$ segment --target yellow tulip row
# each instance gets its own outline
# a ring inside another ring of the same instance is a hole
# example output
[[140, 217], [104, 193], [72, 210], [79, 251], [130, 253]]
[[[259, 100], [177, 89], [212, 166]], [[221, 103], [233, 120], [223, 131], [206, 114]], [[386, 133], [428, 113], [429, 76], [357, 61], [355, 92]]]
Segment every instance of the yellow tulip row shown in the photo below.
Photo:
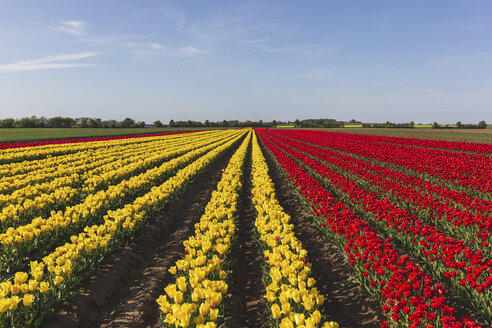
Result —
[[204, 213], [195, 227], [195, 235], [184, 242], [185, 250], [185, 257], [168, 270], [176, 276], [175, 283], [168, 285], [165, 289], [165, 294], [156, 299], [162, 313], [164, 327], [185, 327], [210, 328], [215, 327], [219, 314], [219, 309], [223, 296], [227, 292], [228, 286], [225, 281], [226, 272], [220, 269], [225, 253], [229, 250], [235, 229], [234, 218], [240, 189], [243, 163], [251, 138], [251, 131], [231, 159], [223, 173], [218, 185], [205, 209]]
[[43, 158], [52, 156], [56, 156], [90, 150], [95, 150], [99, 148], [106, 148], [109, 146], [120, 146], [139, 143], [148, 142], [152, 140], [172, 138], [182, 135], [178, 133], [179, 134], [172, 134], [150, 137], [128, 138], [83, 142], [56, 144], [51, 144], [38, 146], [28, 147], [11, 148], [2, 150], [2, 157], [0, 160], [1, 163], [8, 163], [21, 162], [27, 159], [32, 159]]
[[[0, 195], [0, 202], [4, 204], [12, 201], [11, 197], [20, 196], [22, 192], [19, 188], [26, 187], [26, 194], [33, 195], [35, 190], [39, 189], [46, 192], [49, 185], [61, 185], [57, 179], [69, 176], [76, 177], [86, 177], [89, 173], [98, 174], [97, 168], [106, 165], [114, 163], [114, 157], [117, 156], [120, 160], [137, 155], [137, 153], [146, 154], [145, 149], [151, 151], [192, 138], [201, 136], [198, 134], [179, 134], [180, 138], [169, 138], [165, 139], [161, 138], [144, 142], [119, 146], [118, 145], [112, 146], [108, 141], [108, 148], [101, 147], [95, 150], [85, 151], [37, 160], [26, 161], [19, 163], [9, 163], [8, 168], [4, 168], [4, 172], [0, 172], [0, 192], [5, 194], [12, 192], [12, 196], [4, 195]], [[50, 181], [54, 183], [39, 185], [44, 181]], [[7, 174], [5, 170], [10, 173], [15, 172], [14, 174]], [[65, 181], [61, 179], [61, 184]]]
[[193, 177], [242, 137], [244, 132], [233, 132], [230, 139], [224, 143], [206, 148], [210, 150], [197, 159], [160, 185], [151, 188], [149, 192], [117, 210], [107, 212], [101, 225], [87, 226], [81, 234], [70, 236], [70, 241], [59, 247], [43, 258], [42, 264], [35, 261], [30, 263], [30, 272], [17, 272], [12, 279], [0, 283], [0, 324], [13, 322], [23, 326], [28, 324], [33, 320], [38, 320], [45, 308], [63, 300], [77, 281], [77, 276], [82, 272], [94, 269], [93, 264], [99, 262], [117, 247], [119, 243], [126, 240], [144, 222], [146, 218], [154, 214]]
[[338, 323], [332, 322], [321, 323], [322, 319], [318, 306], [323, 304], [325, 298], [315, 287], [315, 280], [310, 276], [311, 264], [307, 260], [307, 252], [302, 246], [301, 242], [295, 237], [289, 215], [285, 213], [275, 196], [275, 190], [274, 185], [268, 173], [268, 167], [255, 134], [253, 138], [252, 159], [252, 200], [257, 213], [255, 225], [260, 237], [260, 241], [269, 273], [270, 282], [266, 288], [265, 298], [270, 309], [270, 316], [272, 320], [273, 326], [281, 328], [298, 327], [311, 328], [315, 327], [332, 328], [338, 327]]
[[[15, 228], [8, 228], [5, 233], [0, 234], [0, 242], [3, 246], [0, 250], [4, 256], [0, 263], [4, 266], [18, 266], [23, 264], [18, 260], [24, 258], [37, 249], [49, 247], [57, 243], [59, 238], [55, 236], [59, 234], [64, 235], [78, 231], [87, 221], [97, 217], [113, 206], [118, 204], [126, 197], [131, 197], [133, 194], [147, 190], [160, 179], [170, 174], [181, 166], [232, 138], [236, 136], [238, 132], [230, 133], [228, 138], [217, 137], [212, 139], [213, 143], [208, 140], [190, 144], [184, 147], [179, 152], [187, 151], [186, 153], [138, 175], [132, 177], [97, 193], [88, 195], [82, 203], [67, 207], [64, 211], [52, 212], [51, 216], [46, 219], [38, 216], [29, 223]], [[173, 153], [169, 152], [168, 157]]]
[[[175, 156], [187, 151], [183, 146], [192, 143], [209, 140], [211, 135], [200, 136], [190, 135], [186, 138], [164, 144], [162, 142], [156, 143], [146, 143], [142, 146], [121, 152], [117, 150], [107, 154], [101, 152], [99, 161], [94, 161], [86, 158], [81, 165], [74, 163], [72, 168], [65, 170], [71, 176], [63, 176], [43, 184], [29, 185], [9, 195], [0, 195], [0, 203], [5, 202], [10, 204], [4, 207], [0, 213], [0, 220], [3, 224], [1, 231], [8, 227], [15, 226], [18, 221], [22, 223], [27, 220], [31, 220], [42, 211], [54, 204], [61, 206], [69, 202], [75, 197], [85, 193], [92, 193], [100, 187], [104, 187], [124, 177], [153, 166], [167, 159], [171, 156]], [[26, 212], [30, 214], [23, 220], [18, 219]], [[88, 167], [95, 167], [94, 169], [87, 171]], [[83, 184], [82, 188], [76, 187]], [[31, 178], [36, 179], [36, 175]], [[218, 136], [222, 134], [214, 134]]]
[[84, 176], [84, 186], [81, 190], [92, 192], [102, 185], [106, 185], [119, 178], [130, 174], [148, 166], [159, 162], [165, 159], [185, 153], [190, 150], [185, 146], [193, 146], [199, 143], [211, 143], [220, 139], [229, 137], [231, 133], [223, 132], [217, 133], [216, 131], [206, 134], [196, 135], [192, 134], [185, 139], [181, 139], [175, 142], [166, 145], [164, 149], [162, 145], [155, 149], [149, 149], [144, 154], [146, 158], [142, 158], [142, 155], [132, 157], [129, 161], [123, 162], [119, 160], [108, 164], [108, 168], [98, 167], [93, 173]]
[[[169, 158], [165, 156], [176, 156], [188, 150], [184, 145], [209, 139], [211, 135], [199, 136], [190, 135], [187, 139], [166, 143], [146, 143], [138, 149], [131, 149], [122, 153], [117, 151], [105, 156], [102, 152], [101, 157], [106, 164], [100, 165], [92, 170], [86, 171], [89, 165], [93, 166], [96, 161], [89, 164], [85, 163], [79, 166], [74, 166], [71, 176], [60, 177], [50, 182], [33, 186], [29, 185], [9, 195], [0, 195], [0, 201], [12, 202], [0, 210], [0, 232], [4, 232], [7, 227], [17, 226], [31, 220], [35, 217], [49, 212], [55, 204], [59, 207], [63, 207], [76, 197], [80, 197], [85, 193], [92, 193], [98, 188], [104, 187], [125, 177], [160, 163]], [[149, 152], [152, 156], [148, 156]], [[82, 185], [82, 188], [77, 188]]]

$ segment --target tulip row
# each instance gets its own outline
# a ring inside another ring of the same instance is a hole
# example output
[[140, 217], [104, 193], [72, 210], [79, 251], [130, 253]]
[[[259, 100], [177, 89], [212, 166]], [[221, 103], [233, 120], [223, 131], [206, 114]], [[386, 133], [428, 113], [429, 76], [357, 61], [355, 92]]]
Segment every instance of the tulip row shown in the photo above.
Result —
[[[107, 156], [100, 161], [95, 161], [90, 164], [93, 169], [88, 171], [87, 157], [82, 165], [77, 165], [73, 162], [73, 167], [69, 169], [70, 176], [63, 176], [41, 185], [28, 185], [9, 195], [2, 195], [1, 199], [6, 202], [13, 202], [1, 210], [0, 215], [1, 227], [0, 231], [5, 231], [6, 228], [29, 222], [37, 216], [48, 215], [50, 211], [62, 208], [88, 193], [92, 193], [124, 178], [134, 175], [170, 159], [170, 157], [178, 155], [186, 151], [184, 145], [202, 140], [201, 138], [188, 138], [177, 142], [163, 144], [162, 142], [156, 143], [151, 143], [152, 147], [147, 147], [148, 143], [136, 150], [132, 149], [122, 152], [117, 150], [113, 153], [108, 152]], [[101, 157], [105, 156], [103, 151]], [[148, 156], [150, 152], [152, 156]]]
[[223, 173], [218, 185], [205, 209], [204, 213], [195, 227], [195, 234], [183, 243], [185, 248], [185, 255], [183, 259], [177, 261], [175, 265], [168, 270], [176, 277], [175, 282], [165, 287], [165, 293], [156, 300], [162, 313], [162, 322], [165, 327], [216, 327], [220, 317], [222, 297], [227, 293], [228, 287], [226, 282], [227, 274], [221, 266], [230, 248], [232, 239], [236, 228], [234, 221], [239, 193], [242, 186], [241, 180], [245, 156], [251, 140], [251, 132], [247, 137], [231, 159]]
[[320, 183], [282, 150], [282, 145], [274, 142], [267, 135], [265, 131], [258, 131], [265, 145], [274, 155], [293, 183], [298, 188], [300, 196], [310, 204], [319, 221], [322, 230], [328, 238], [340, 247], [344, 251], [358, 278], [362, 288], [380, 302], [382, 311], [389, 319], [381, 323], [382, 327], [394, 326], [399, 327], [479, 327], [476, 323], [465, 317], [458, 319], [453, 316], [456, 310], [447, 301], [445, 288], [437, 282], [417, 264], [411, 261], [407, 255], [400, 255], [395, 248], [391, 239], [379, 237], [378, 232], [324, 188]]
[[145, 135], [112, 137], [108, 138], [94, 138], [94, 140], [84, 141], [75, 139], [64, 139], [46, 143], [40, 143], [31, 145], [27, 144], [23, 147], [5, 148], [0, 146], [3, 155], [0, 161], [0, 163], [12, 163], [21, 162], [28, 159], [40, 159], [52, 156], [56, 156], [79, 152], [80, 151], [91, 150], [108, 147], [110, 145], [124, 145], [150, 141], [153, 139], [172, 137], [174, 135], [184, 134], [188, 132], [174, 132], [168, 133], [158, 134], [154, 136]]
[[[2, 256], [0, 263], [2, 267], [2, 273], [10, 272], [23, 266], [27, 258], [31, 259], [41, 252], [48, 250], [69, 235], [79, 232], [84, 226], [99, 222], [103, 213], [131, 200], [135, 197], [146, 192], [154, 185], [158, 184], [171, 175], [178, 169], [202, 154], [235, 137], [239, 133], [229, 133], [226, 139], [221, 136], [205, 141], [201, 141], [184, 146], [178, 153], [186, 152], [186, 153], [138, 175], [132, 177], [108, 188], [89, 195], [80, 203], [67, 207], [64, 211], [52, 212], [50, 217], [46, 219], [39, 217], [27, 224], [14, 228], [8, 228], [5, 233], [0, 234], [0, 242], [4, 245], [0, 249]], [[165, 155], [160, 154], [164, 157], [171, 157], [172, 151]]]
[[458, 153], [429, 149], [422, 149], [403, 145], [373, 142], [368, 142], [363, 136], [344, 134], [345, 137], [335, 136], [329, 133], [317, 131], [298, 131], [284, 130], [276, 133], [297, 138], [309, 138], [313, 144], [317, 144], [337, 150], [345, 151], [368, 158], [375, 158], [381, 161], [391, 163], [419, 174], [423, 173], [435, 177], [444, 184], [450, 183], [468, 188], [475, 195], [487, 195], [492, 189], [492, 184], [490, 180], [490, 173], [492, 169], [492, 162], [488, 156], [482, 155]]
[[[380, 231], [383, 231], [405, 246], [409, 254], [424, 261], [429, 271], [455, 293], [461, 297], [463, 301], [477, 312], [484, 316], [486, 320], [492, 321], [492, 260], [488, 259], [491, 253], [478, 250], [474, 251], [461, 240], [448, 236], [444, 233], [437, 231], [436, 227], [423, 223], [419, 218], [405, 210], [398, 207], [387, 198], [368, 191], [357, 185], [354, 181], [296, 150], [290, 145], [285, 144], [280, 146], [326, 180], [325, 185], [346, 202], [358, 210], [359, 214]], [[312, 155], [321, 156], [314, 147], [298, 145], [304, 151]]]
[[165, 132], [148, 134], [126, 135], [116, 136], [94, 137], [63, 139], [42, 140], [22, 142], [6, 142], [0, 144], [0, 149], [3, 150], [9, 149], [14, 150], [18, 150], [22, 151], [22, 148], [31, 147], [38, 147], [48, 145], [60, 145], [68, 143], [80, 143], [102, 141], [106, 141], [124, 139], [138, 138], [147, 137], [154, 137], [166, 135], [180, 134], [184, 133], [199, 132], [200, 130], [194, 131], [185, 131]]
[[[403, 174], [395, 176], [391, 170], [377, 165], [326, 150], [320, 151], [319, 147], [289, 139], [281, 138], [277, 139], [289, 147], [300, 150], [312, 158], [321, 162], [331, 169], [355, 182], [359, 186], [380, 196], [384, 196], [393, 203], [397, 204], [402, 210], [398, 215], [408, 217], [414, 220], [418, 217], [430, 226], [431, 233], [434, 234], [434, 230], [445, 232], [448, 236], [462, 239], [471, 245], [476, 242], [475, 248], [481, 250], [490, 258], [490, 251], [488, 247], [492, 234], [492, 216], [486, 212], [482, 215], [478, 213], [472, 215], [469, 211], [453, 207], [447, 202], [437, 200], [428, 193], [421, 193], [400, 181], [405, 179]], [[488, 206], [492, 210], [492, 202]]]
[[[470, 211], [475, 214], [483, 215], [492, 212], [492, 199], [486, 195], [482, 194], [483, 199], [473, 197], [463, 191], [459, 192], [450, 188], [451, 187], [456, 188], [456, 185], [443, 186], [432, 181], [432, 176], [412, 175], [412, 172], [387, 162], [379, 161], [378, 159], [365, 157], [341, 150], [335, 150], [312, 142], [317, 141], [310, 136], [298, 137], [295, 139], [322, 149], [321, 154], [347, 161], [354, 161], [365, 169], [375, 173], [388, 180], [397, 181], [409, 186], [424, 195], [432, 197], [433, 199], [440, 200], [457, 208]], [[472, 219], [474, 223], [482, 220]]]
[[143, 226], [146, 220], [154, 215], [173, 199], [189, 182], [222, 153], [238, 141], [245, 133], [231, 133], [234, 137], [226, 142], [210, 148], [208, 152], [199, 157], [193, 162], [180, 170], [172, 177], [168, 179], [162, 184], [154, 187], [146, 194], [137, 198], [133, 201], [114, 211], [108, 211], [100, 225], [86, 226], [84, 232], [70, 236], [70, 241], [59, 247], [44, 257], [42, 262], [32, 261], [28, 272], [15, 272], [13, 278], [0, 283], [0, 326], [26, 326], [37, 325], [49, 309], [53, 309], [71, 294], [77, 283], [90, 273], [122, 243], [132, 237], [139, 228]]
[[311, 266], [307, 259], [307, 252], [302, 246], [301, 242], [295, 237], [289, 215], [285, 213], [276, 198], [274, 185], [268, 174], [268, 167], [255, 134], [253, 138], [252, 161], [252, 198], [257, 214], [255, 225], [260, 237], [259, 241], [265, 258], [269, 279], [265, 297], [271, 312], [272, 326], [281, 328], [294, 327], [301, 327], [310, 328], [314, 327], [337, 328], [338, 324], [332, 321], [321, 324], [322, 317], [318, 307], [324, 303], [324, 296], [318, 292], [315, 286], [315, 280], [310, 276]]
[[482, 153], [487, 154], [492, 153], [492, 145], [488, 144], [484, 144], [467, 142], [458, 142], [439, 140], [422, 139], [412, 138], [396, 137], [374, 136], [364, 135], [365, 140], [372, 141], [387, 143], [391, 143], [403, 145], [411, 145], [426, 148], [432, 148], [457, 151]]
[[17, 163], [9, 163], [1, 166], [0, 175], [2, 178], [0, 182], [0, 192], [4, 194], [15, 192], [19, 192], [20, 187], [27, 187], [31, 192], [34, 185], [38, 183], [51, 182], [52, 180], [77, 174], [86, 176], [91, 171], [106, 164], [114, 163], [114, 156], [119, 155], [122, 160], [142, 152], [145, 148], [152, 149], [158, 149], [173, 143], [177, 143], [181, 140], [185, 140], [192, 139], [202, 134], [180, 134], [163, 137], [142, 139], [140, 142], [133, 144], [113, 144], [109, 143], [104, 147], [100, 147], [93, 149], [83, 149], [78, 152], [53, 157], [51, 156], [37, 160], [28, 160]]

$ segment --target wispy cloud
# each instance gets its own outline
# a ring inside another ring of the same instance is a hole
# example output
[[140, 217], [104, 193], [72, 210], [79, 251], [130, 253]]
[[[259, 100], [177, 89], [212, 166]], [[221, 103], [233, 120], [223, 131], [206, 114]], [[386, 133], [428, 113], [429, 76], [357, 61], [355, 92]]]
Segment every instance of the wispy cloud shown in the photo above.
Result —
[[181, 47], [180, 50], [182, 53], [187, 54], [204, 54], [209, 52], [206, 50], [201, 50], [191, 46], [187, 46], [185, 47]]
[[158, 50], [161, 50], [165, 48], [160, 44], [158, 43], [152, 43], [148, 46], [150, 46], [150, 48]]
[[132, 47], [139, 46], [148, 45], [150, 41], [141, 41], [147, 39], [154, 38], [157, 36], [154, 34], [117, 34], [113, 35], [106, 35], [84, 36], [79, 39], [80, 41], [94, 47], [109, 47], [107, 46], [116, 47], [130, 48]]
[[20, 61], [10, 64], [0, 65], [0, 72], [32, 71], [37, 70], [58, 69], [62, 68], [85, 67], [90, 67], [95, 65], [88, 63], [72, 62], [75, 61], [80, 60], [92, 57], [99, 55], [99, 53], [89, 52], [85, 52], [83, 53], [63, 54], [61, 55], [45, 57], [37, 59], [24, 61]]
[[87, 24], [86, 22], [74, 20], [69, 20], [71, 21], [61, 21], [57, 28], [60, 31], [70, 34], [70, 35], [79, 36], [85, 33], [86, 28]]
[[162, 56], [172, 58], [186, 58], [197, 57], [209, 53], [209, 50], [199, 49], [190, 45], [178, 47], [174, 46], [169, 46], [165, 47], [157, 43], [153, 43], [144, 47], [138, 48], [132, 51], [136, 55], [137, 55], [142, 59], [146, 59], [157, 56], [162, 57]]

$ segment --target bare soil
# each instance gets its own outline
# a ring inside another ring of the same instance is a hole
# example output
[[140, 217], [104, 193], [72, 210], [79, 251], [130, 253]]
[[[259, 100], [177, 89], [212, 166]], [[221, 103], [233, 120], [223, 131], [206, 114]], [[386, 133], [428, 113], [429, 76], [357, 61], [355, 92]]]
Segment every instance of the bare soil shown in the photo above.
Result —
[[233, 261], [231, 268], [232, 273], [228, 282], [231, 298], [229, 302], [230, 306], [229, 312], [231, 317], [227, 322], [227, 327], [267, 327], [264, 314], [266, 306], [263, 296], [265, 293], [265, 287], [262, 281], [263, 272], [262, 270], [263, 258], [261, 253], [256, 244], [254, 237], [256, 213], [252, 202], [251, 195], [252, 184], [251, 179], [251, 146], [247, 155], [243, 172], [243, 185], [238, 204], [238, 214], [236, 222], [236, 238], [230, 256]]
[[328, 320], [336, 321], [341, 327], [348, 328], [366, 327], [365, 328], [380, 327], [380, 322], [386, 320], [379, 308], [378, 304], [362, 291], [357, 284], [346, 283], [355, 278], [353, 271], [342, 251], [335, 245], [327, 241], [310, 218], [313, 214], [308, 211], [300, 199], [296, 196], [292, 187], [284, 176], [281, 169], [270, 152], [262, 144], [262, 149], [267, 161], [271, 177], [274, 182], [277, 197], [280, 204], [284, 209], [286, 213], [290, 215], [296, 237], [302, 242], [303, 246], [308, 252], [308, 259], [312, 264], [312, 274], [318, 289], [326, 298], [321, 310], [326, 315]]
[[184, 254], [182, 242], [194, 233], [194, 225], [200, 218], [221, 176], [222, 171], [226, 166], [238, 143], [203, 171], [170, 206], [146, 225], [140, 237], [136, 239], [134, 244], [125, 246], [118, 250], [110, 263], [103, 267], [99, 274], [93, 276], [81, 286], [82, 293], [72, 300], [52, 318], [48, 318], [42, 326], [46, 328], [92, 327], [160, 327], [160, 313], [156, 300], [163, 292], [164, 287], [171, 282], [172, 276], [167, 270]]

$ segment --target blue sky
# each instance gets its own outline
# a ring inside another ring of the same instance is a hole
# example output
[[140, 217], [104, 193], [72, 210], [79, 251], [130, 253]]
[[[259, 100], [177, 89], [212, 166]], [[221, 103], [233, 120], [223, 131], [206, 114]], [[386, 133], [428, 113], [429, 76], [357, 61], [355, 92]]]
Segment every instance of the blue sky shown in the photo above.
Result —
[[470, 0], [428, 1], [182, 1], [137, 1], [1, 0], [0, 5], [0, 117], [46, 116], [97, 117], [105, 119], [121, 119], [128, 117], [147, 122], [177, 120], [290, 120], [310, 118], [330, 118], [382, 122], [438, 122], [443, 123], [492, 121], [492, 2]]

